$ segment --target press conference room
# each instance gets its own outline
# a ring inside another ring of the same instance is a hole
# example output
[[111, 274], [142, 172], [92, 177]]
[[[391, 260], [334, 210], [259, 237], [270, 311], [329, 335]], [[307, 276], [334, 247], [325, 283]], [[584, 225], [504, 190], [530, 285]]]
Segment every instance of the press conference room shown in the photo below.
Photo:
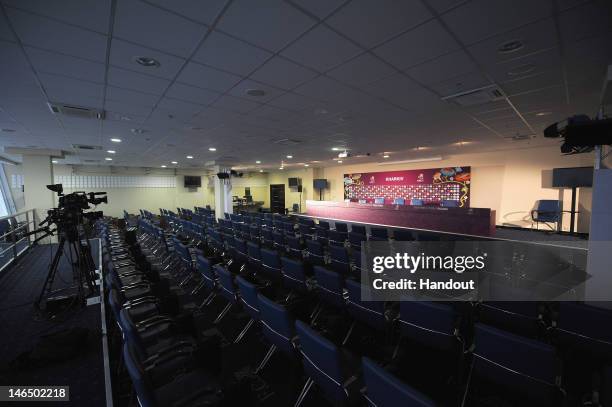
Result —
[[612, 2], [603, 0], [0, 0], [0, 404], [113, 407], [219, 406], [520, 407], [612, 407], [612, 63]]

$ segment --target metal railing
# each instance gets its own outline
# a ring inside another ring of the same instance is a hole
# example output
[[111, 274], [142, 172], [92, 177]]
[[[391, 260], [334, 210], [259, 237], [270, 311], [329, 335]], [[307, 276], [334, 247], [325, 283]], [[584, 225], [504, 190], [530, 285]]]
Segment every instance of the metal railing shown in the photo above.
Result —
[[37, 229], [36, 209], [30, 209], [6, 216], [0, 218], [0, 255], [0, 273], [29, 249], [37, 237], [38, 233], [29, 234], [33, 231]]

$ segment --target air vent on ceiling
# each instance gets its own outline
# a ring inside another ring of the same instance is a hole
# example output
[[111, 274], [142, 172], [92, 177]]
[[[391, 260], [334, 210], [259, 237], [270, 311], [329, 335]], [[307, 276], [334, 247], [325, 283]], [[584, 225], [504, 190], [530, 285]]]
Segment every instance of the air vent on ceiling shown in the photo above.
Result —
[[531, 135], [523, 134], [517, 134], [513, 136], [509, 136], [505, 137], [513, 141], [523, 141], [531, 139], [532, 137]]
[[102, 150], [102, 146], [87, 145], [75, 144], [74, 144], [71, 146], [75, 149], [80, 150], [89, 150], [91, 151]]
[[296, 145], [301, 143], [302, 141], [300, 140], [287, 138], [283, 138], [281, 139], [277, 139], [272, 141], [276, 144], [287, 145]]
[[81, 161], [84, 163], [98, 163], [102, 160], [90, 159], [85, 159]]
[[503, 99], [504, 95], [500, 89], [494, 86], [487, 86], [489, 87], [479, 88], [443, 97], [442, 100], [450, 101], [462, 106], [473, 106], [487, 103]]
[[87, 107], [64, 104], [58, 103], [48, 103], [50, 110], [55, 114], [59, 114], [72, 117], [87, 119], [92, 119], [103, 120], [105, 117], [105, 113], [103, 110], [92, 108]]

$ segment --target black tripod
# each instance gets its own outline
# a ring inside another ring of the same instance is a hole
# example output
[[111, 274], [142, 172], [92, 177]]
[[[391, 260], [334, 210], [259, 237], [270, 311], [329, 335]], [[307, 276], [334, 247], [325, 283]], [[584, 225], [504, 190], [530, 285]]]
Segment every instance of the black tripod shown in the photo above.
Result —
[[[54, 293], [64, 290], [63, 288], [52, 292], [53, 285], [62, 256], [67, 242], [68, 254], [68, 259], [70, 263], [72, 271], [73, 281], [76, 280], [77, 294], [75, 300], [81, 305], [85, 298], [96, 292], [96, 283], [95, 266], [91, 252], [89, 243], [89, 239], [86, 234], [81, 242], [78, 226], [74, 225], [68, 229], [59, 233], [60, 238], [58, 247], [55, 254], [39, 296], [35, 303], [36, 308], [40, 310], [43, 300], [48, 301]], [[36, 239], [35, 242], [53, 234], [55, 230], [51, 230], [47, 227], [44, 235]], [[90, 292], [86, 295], [84, 288], [85, 284]]]

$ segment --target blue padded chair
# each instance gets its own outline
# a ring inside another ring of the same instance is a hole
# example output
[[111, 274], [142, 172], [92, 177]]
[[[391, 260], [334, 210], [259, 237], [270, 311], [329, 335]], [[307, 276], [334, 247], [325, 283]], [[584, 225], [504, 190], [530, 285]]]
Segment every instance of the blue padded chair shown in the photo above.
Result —
[[370, 407], [393, 407], [397, 406], [408, 407], [434, 407], [437, 405], [432, 400], [415, 389], [404, 383], [371, 360], [367, 357], [363, 357], [362, 362], [363, 376], [366, 387], [364, 395]]
[[263, 242], [263, 244], [267, 247], [273, 247], [274, 242], [274, 238], [272, 229], [270, 228], [265, 227], [261, 229], [261, 234]]
[[560, 405], [558, 400], [559, 390], [556, 385], [558, 364], [555, 355], [555, 350], [552, 346], [481, 324], [476, 324], [475, 330], [472, 377], [497, 386], [513, 397], [520, 397], [539, 406], [555, 406]]
[[274, 302], [263, 295], [259, 293], [258, 300], [263, 334], [271, 344], [271, 346], [262, 361], [256, 369], [255, 373], [260, 372], [265, 366], [277, 349], [292, 357], [296, 356], [293, 338], [295, 335], [294, 328], [294, 324], [287, 309], [281, 305]]
[[367, 235], [366, 228], [364, 225], [359, 225], [353, 224], [351, 226], [351, 233], [361, 234], [362, 235]]
[[331, 230], [330, 229], [330, 225], [328, 221], [319, 221], [317, 227], [319, 229]]
[[262, 260], [262, 265], [261, 272], [263, 276], [279, 283], [282, 279], [281, 266], [280, 256], [276, 250], [260, 249]]
[[459, 207], [460, 204], [458, 200], [453, 200], [443, 199], [445, 200], [441, 200], [440, 204], [442, 207], [451, 208]]
[[347, 239], [347, 232], [339, 232], [335, 230], [331, 230], [327, 233], [328, 243], [331, 247], [332, 245], [339, 246], [343, 246], [345, 242]]
[[394, 205], [405, 205], [405, 199], [403, 198], [395, 198], [393, 202]]
[[344, 297], [344, 280], [341, 274], [334, 271], [331, 271], [321, 266], [315, 266], [313, 269], [316, 280], [316, 283], [318, 291], [318, 296], [323, 302], [336, 308], [341, 309], [346, 305], [346, 301]]
[[388, 240], [388, 232], [386, 228], [371, 228], [371, 231], [370, 240], [379, 241], [384, 241]]
[[254, 323], [260, 321], [260, 314], [258, 300], [258, 291], [256, 286], [245, 279], [241, 276], [237, 276], [236, 280], [240, 293], [239, 298], [244, 310], [250, 317], [250, 319], [234, 341], [234, 343], [239, 343]]
[[207, 298], [200, 304], [199, 309], [206, 305], [210, 303], [215, 297], [218, 285], [217, 278], [214, 273], [209, 259], [200, 255], [196, 256], [196, 263], [198, 272], [200, 273], [204, 288], [206, 289], [209, 294]]
[[559, 313], [557, 318], [556, 331], [559, 344], [565, 352], [577, 354], [584, 358], [588, 358], [602, 364], [605, 362], [612, 364], [612, 311], [584, 304], [568, 302], [560, 302], [559, 307]]
[[220, 295], [224, 297], [228, 302], [226, 306], [223, 309], [218, 315], [214, 321], [214, 323], [220, 322], [223, 318], [230, 310], [232, 306], [238, 302], [238, 293], [232, 275], [229, 271], [219, 264], [218, 264], [213, 267], [215, 272], [218, 277], [220, 290]]
[[414, 241], [414, 236], [411, 230], [394, 230], [393, 232], [393, 236], [394, 240], [399, 241]]
[[345, 344], [354, 327], [355, 321], [359, 321], [369, 327], [379, 331], [385, 331], [387, 323], [385, 312], [385, 304], [381, 301], [362, 301], [361, 290], [362, 290], [361, 283], [357, 281], [348, 279], [345, 282], [348, 293], [347, 312], [353, 317], [354, 321], [343, 342]]
[[345, 233], [345, 235], [348, 231], [348, 225], [345, 223], [339, 222], [335, 222], [334, 227], [334, 229], [338, 232]]
[[316, 384], [326, 398], [336, 405], [346, 402], [349, 397], [349, 392], [345, 386], [349, 378], [345, 374], [346, 368], [342, 363], [341, 355], [336, 345], [316, 332], [305, 323], [298, 320], [295, 324], [296, 333], [299, 339], [299, 349], [302, 356], [302, 360], [304, 371], [308, 379], [294, 406], [299, 407], [306, 397], [313, 384]]
[[302, 253], [303, 247], [301, 242], [299, 238], [293, 235], [286, 235], [285, 238], [289, 252], [289, 253], [292, 257], [301, 258], [302, 258]]
[[306, 240], [307, 253], [308, 257], [308, 261], [312, 264], [319, 265], [325, 265], [325, 260], [323, 248], [321, 242], [317, 240]]
[[306, 239], [312, 239], [314, 235], [315, 229], [313, 225], [302, 223], [301, 222], [298, 226], [300, 235], [304, 237]]
[[561, 202], [558, 200], [538, 200], [535, 204], [535, 208], [530, 212], [532, 221], [536, 223], [536, 228], [539, 229], [539, 223], [543, 223], [548, 226], [552, 231], [554, 228], [548, 224], [553, 223], [557, 224], [561, 218]]
[[405, 338], [420, 345], [441, 351], [451, 351], [460, 349], [457, 345], [461, 344], [461, 340], [458, 334], [457, 326], [458, 326], [457, 316], [452, 307], [448, 305], [440, 303], [413, 301], [404, 300], [400, 302], [400, 315], [399, 319], [400, 335]]
[[286, 250], [285, 243], [285, 238], [284, 234], [278, 231], [274, 231], [273, 234], [273, 247], [278, 250]]
[[248, 252], [247, 243], [244, 239], [238, 238], [234, 238], [234, 256], [233, 260], [237, 263], [241, 270], [248, 261]]
[[351, 269], [350, 264], [350, 260], [346, 248], [343, 246], [330, 245], [328, 248], [330, 256], [330, 266], [333, 270], [346, 276], [350, 273]]
[[253, 242], [247, 242], [247, 246], [248, 264], [251, 272], [258, 273], [261, 268], [261, 253], [260, 248], [258, 244]]
[[348, 240], [351, 247], [352, 248], [357, 250], [361, 250], [361, 243], [367, 241], [367, 237], [365, 234], [361, 234], [354, 232], [349, 232], [348, 235]]
[[410, 201], [410, 205], [415, 206], [422, 206], [424, 205], [424, 201], [423, 199], [413, 198]]
[[385, 199], [379, 197], [374, 199], [374, 203], [378, 205], [383, 205], [385, 203]]
[[281, 258], [283, 282], [284, 287], [304, 293], [308, 291], [306, 274], [303, 262], [300, 260], [293, 259], [286, 257]]

